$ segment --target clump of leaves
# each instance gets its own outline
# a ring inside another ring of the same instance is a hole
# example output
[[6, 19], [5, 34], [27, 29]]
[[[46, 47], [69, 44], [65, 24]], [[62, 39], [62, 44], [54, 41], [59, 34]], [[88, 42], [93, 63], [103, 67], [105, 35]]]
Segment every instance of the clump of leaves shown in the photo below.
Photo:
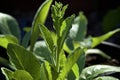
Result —
[[[105, 65], [96, 65], [85, 68], [84, 69], [85, 61], [85, 54], [88, 49], [94, 47], [111, 36], [115, 33], [119, 31], [120, 31], [120, 29], [115, 30], [108, 33], [99, 37], [91, 37], [85, 38], [86, 34], [87, 24], [87, 20], [83, 13], [81, 11], [80, 13], [76, 18], [74, 14], [66, 18], [64, 18], [65, 10], [66, 10], [68, 5], [63, 6], [63, 5], [64, 4], [55, 2], [55, 5], [52, 5], [51, 10], [51, 15], [53, 20], [53, 24], [54, 32], [49, 30], [44, 24], [51, 4], [53, 0], [46, 0], [41, 6], [38, 10], [33, 21], [32, 27], [31, 31], [26, 34], [24, 38], [22, 44], [24, 45], [18, 44], [21, 43], [16, 41], [17, 39], [12, 36], [13, 37], [4, 36], [0, 37], [0, 39], [5, 45], [0, 43], [2, 47], [6, 48], [7, 52], [8, 57], [9, 55], [10, 67], [12, 69], [2, 68], [1, 68], [3, 73], [5, 76], [7, 80], [58, 80], [105, 80], [108, 78], [112, 80], [116, 80], [116, 78], [110, 77], [109, 76], [103, 77], [99, 77], [100, 74], [107, 72], [120, 72], [120, 67], [111, 66]], [[40, 34], [41, 36], [44, 40], [40, 41], [36, 41], [39, 36]], [[30, 40], [30, 46], [29, 44], [30, 49], [26, 48], [28, 47], [29, 38]], [[65, 52], [66, 53], [68, 54], [66, 56]], [[6, 42], [3, 41], [5, 40]]]

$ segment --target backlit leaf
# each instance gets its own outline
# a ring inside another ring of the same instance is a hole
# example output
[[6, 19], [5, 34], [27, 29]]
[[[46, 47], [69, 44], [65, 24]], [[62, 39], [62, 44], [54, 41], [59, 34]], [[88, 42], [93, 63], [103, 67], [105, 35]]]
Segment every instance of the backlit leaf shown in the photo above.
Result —
[[40, 7], [36, 13], [34, 19], [32, 23], [32, 29], [31, 42], [31, 48], [30, 49], [32, 52], [35, 42], [37, 39], [39, 35], [39, 26], [37, 25], [42, 24], [44, 24], [48, 14], [50, 6], [52, 2], [52, 0], [46, 0]]

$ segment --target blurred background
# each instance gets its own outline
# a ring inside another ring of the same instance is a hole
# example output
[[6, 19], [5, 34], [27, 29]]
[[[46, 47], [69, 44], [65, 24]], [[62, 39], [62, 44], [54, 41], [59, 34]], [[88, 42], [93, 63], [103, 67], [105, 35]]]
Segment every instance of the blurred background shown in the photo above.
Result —
[[[115, 9], [116, 11], [120, 6], [120, 0], [108, 0], [110, 1], [104, 0], [74, 0], [76, 1], [72, 0], [56, 0], [62, 2], [64, 4], [69, 4], [69, 6], [66, 12], [66, 16], [68, 16], [74, 13], [75, 13], [77, 16], [80, 11], [83, 11], [86, 16], [88, 20], [88, 34], [91, 35], [96, 36], [101, 35], [101, 34], [114, 29], [120, 27], [120, 16], [119, 12], [120, 14], [120, 8], [119, 11], [115, 13]], [[16, 18], [18, 22], [21, 29], [22, 31], [23, 27], [30, 26], [31, 26], [31, 23], [35, 14], [35, 13], [39, 7], [45, 0], [32, 0], [26, 1], [28, 0], [1, 0], [0, 5], [0, 12], [6, 13], [11, 15]], [[111, 16], [113, 16], [113, 17], [111, 17], [111, 19], [113, 23], [110, 23], [112, 22], [107, 20], [110, 20], [110, 17], [106, 19], [104, 19], [106, 15]], [[50, 23], [50, 18], [49, 16], [47, 23], [45, 23], [49, 25], [51, 22]], [[116, 20], [114, 19], [115, 22], [113, 22], [113, 18], [117, 18], [119, 17], [119, 21], [118, 19]], [[110, 11], [115, 14], [112, 15], [109, 15]], [[20, 33], [23, 35], [24, 35], [24, 32]], [[115, 17], [114, 17], [116, 14], [118, 15]], [[105, 26], [106, 26], [107, 26], [106, 28]], [[110, 26], [109, 27], [109, 28], [107, 27]], [[107, 28], [109, 29], [105, 29]]]

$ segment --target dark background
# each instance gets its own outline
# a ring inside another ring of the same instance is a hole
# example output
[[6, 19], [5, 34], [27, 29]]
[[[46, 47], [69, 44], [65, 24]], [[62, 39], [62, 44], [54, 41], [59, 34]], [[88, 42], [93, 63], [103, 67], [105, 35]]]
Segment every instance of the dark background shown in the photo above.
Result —
[[[101, 22], [103, 18], [109, 10], [116, 9], [119, 5], [120, 7], [120, 0], [108, 0], [110, 1], [106, 0], [56, 0], [62, 2], [64, 4], [69, 4], [69, 6], [66, 12], [66, 16], [70, 15], [74, 13], [77, 14], [81, 11], [83, 11], [86, 16], [88, 20], [88, 34], [95, 36], [97, 35], [101, 35], [102, 32], [101, 27]], [[22, 31], [23, 27], [30, 26], [31, 26], [31, 23], [35, 14], [35, 13], [39, 7], [45, 0], [1, 0], [0, 3], [0, 12], [6, 13], [11, 15], [16, 18], [18, 22], [21, 29]], [[49, 24], [49, 20], [48, 18], [48, 22]], [[23, 33], [22, 34], [23, 36]]]

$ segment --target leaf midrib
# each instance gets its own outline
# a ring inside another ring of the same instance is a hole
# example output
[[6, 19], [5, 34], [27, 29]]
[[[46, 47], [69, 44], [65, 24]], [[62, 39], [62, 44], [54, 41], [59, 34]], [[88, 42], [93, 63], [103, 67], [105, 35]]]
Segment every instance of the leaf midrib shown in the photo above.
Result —
[[13, 50], [13, 51], [15, 55], [18, 60], [19, 63], [21, 67], [25, 70], [24, 64], [23, 66], [21, 59], [20, 61], [20, 59], [18, 55], [17, 55], [15, 50]]

